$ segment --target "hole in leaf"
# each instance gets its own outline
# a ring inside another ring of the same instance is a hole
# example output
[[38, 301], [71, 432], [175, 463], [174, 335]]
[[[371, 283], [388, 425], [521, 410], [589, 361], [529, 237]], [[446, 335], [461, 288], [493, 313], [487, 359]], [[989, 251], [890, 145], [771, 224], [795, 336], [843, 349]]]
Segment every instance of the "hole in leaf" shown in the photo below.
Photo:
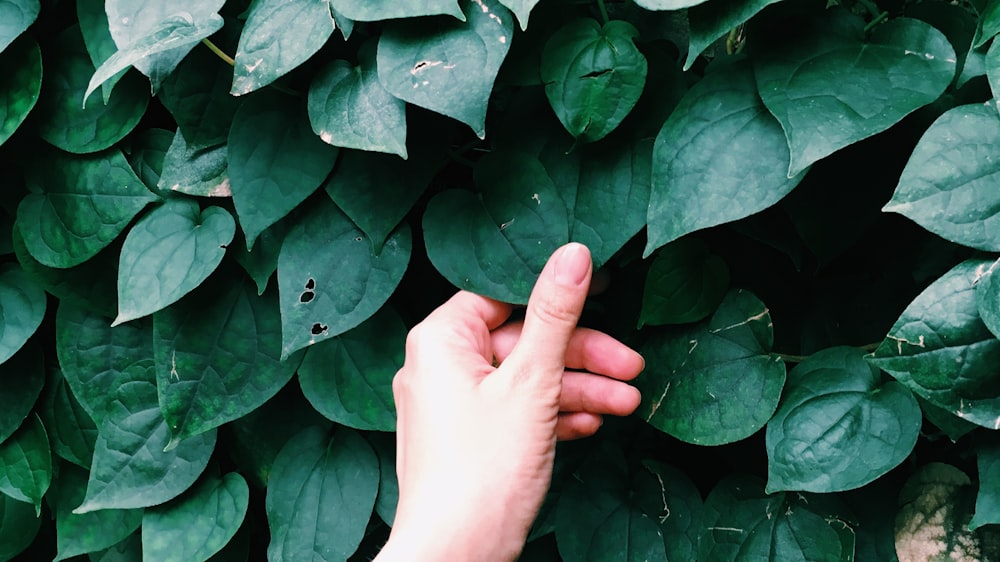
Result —
[[311, 291], [316, 288], [315, 287], [315, 283], [314, 279], [310, 278], [306, 281], [304, 288], [307, 289], [305, 290]]
[[320, 323], [314, 323], [311, 329], [311, 333], [314, 335], [320, 335], [324, 333], [328, 330], [328, 326], [324, 325]]
[[315, 294], [313, 291], [308, 290], [302, 292], [299, 299], [301, 303], [307, 303], [314, 299]]
[[612, 72], [613, 72], [613, 69], [604, 69], [590, 72], [579, 77], [582, 79], [592, 78], [596, 78]]
[[357, 236], [355, 239], [356, 242], [361, 242], [363, 239], [363, 237], [361, 236]]

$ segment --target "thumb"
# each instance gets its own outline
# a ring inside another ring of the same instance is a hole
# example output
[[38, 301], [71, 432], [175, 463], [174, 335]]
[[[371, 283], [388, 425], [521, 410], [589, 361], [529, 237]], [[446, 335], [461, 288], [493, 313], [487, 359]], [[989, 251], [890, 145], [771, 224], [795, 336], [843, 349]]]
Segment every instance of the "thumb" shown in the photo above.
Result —
[[530, 296], [520, 337], [508, 360], [513, 359], [516, 364], [534, 367], [527, 371], [557, 369], [561, 375], [565, 365], [565, 356], [569, 340], [577, 325], [588, 293], [592, 272], [591, 256], [587, 247], [578, 243], [571, 243], [561, 247], [551, 256], [538, 279]]

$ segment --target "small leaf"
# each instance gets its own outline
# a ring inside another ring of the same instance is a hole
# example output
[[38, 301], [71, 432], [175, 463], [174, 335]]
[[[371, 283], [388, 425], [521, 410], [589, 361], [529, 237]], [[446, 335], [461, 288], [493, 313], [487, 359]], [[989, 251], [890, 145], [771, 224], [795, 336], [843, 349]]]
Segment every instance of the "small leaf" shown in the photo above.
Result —
[[394, 97], [381, 86], [376, 73], [374, 54], [371, 49], [363, 49], [360, 54], [361, 63], [358, 67], [341, 60], [332, 61], [317, 73], [310, 85], [308, 96], [308, 109], [313, 131], [326, 143], [340, 147], [394, 154], [407, 159], [405, 102]]
[[640, 33], [631, 23], [616, 20], [606, 23], [603, 27], [594, 19], [583, 18], [574, 20], [558, 29], [546, 43], [541, 56], [540, 76], [545, 85], [545, 92], [559, 120], [572, 136], [582, 142], [591, 142], [601, 139], [617, 127], [637, 103], [644, 87], [647, 71], [647, 61], [632, 40]]
[[[117, 47], [111, 34], [104, 0], [76, 0], [76, 11], [86, 49], [93, 64], [93, 68], [97, 68], [117, 51]], [[102, 84], [102, 95], [106, 105], [109, 101], [113, 88], [122, 78], [128, 70], [123, 70]]]
[[[37, 44], [29, 38], [25, 37], [12, 44], [8, 49], [0, 53], [0, 72], [5, 78], [0, 84], [0, 145], [7, 141], [24, 121], [38, 100], [42, 81], [42, 56]], [[0, 0], [0, 15], [3, 11], [4, 0]]]
[[258, 235], [287, 214], [317, 189], [333, 168], [338, 150], [324, 143], [313, 134], [300, 107], [279, 95], [268, 92], [249, 99], [238, 109], [234, 117], [228, 143], [229, 173], [233, 198], [240, 224], [246, 236], [247, 248], [251, 250]]
[[53, 486], [54, 506], [58, 552], [54, 562], [97, 551], [110, 547], [120, 542], [140, 527], [143, 513], [141, 509], [120, 510], [116, 509], [102, 510], [84, 514], [76, 514], [72, 511], [84, 497], [87, 486], [87, 472], [72, 465], [60, 465], [59, 475]]
[[333, 10], [352, 20], [361, 21], [376, 21], [380, 20], [413, 18], [430, 15], [450, 15], [464, 21], [466, 20], [457, 0], [330, 0]]
[[331, 437], [325, 431], [312, 427], [297, 434], [282, 449], [275, 460], [266, 496], [266, 510], [271, 532], [268, 554], [269, 560], [326, 559], [348, 560], [361, 542], [375, 502], [379, 476], [378, 460], [370, 445], [357, 433], [347, 428], [338, 429]]
[[176, 497], [193, 484], [207, 464], [215, 447], [216, 431], [210, 431], [183, 441], [168, 452], [164, 450], [170, 440], [169, 429], [158, 406], [154, 364], [151, 360], [144, 358], [133, 364], [116, 379], [110, 394], [106, 414], [101, 421], [86, 496], [81, 504], [72, 511], [79, 514], [108, 509], [129, 509], [158, 505]]
[[52, 461], [48, 436], [41, 420], [36, 413], [27, 419], [21, 427], [10, 438], [0, 443], [0, 492], [14, 499], [32, 504], [35, 508], [35, 515], [39, 516], [41, 512], [42, 498], [48, 490], [52, 477]]
[[499, 0], [501, 4], [507, 7], [516, 17], [520, 25], [522, 31], [527, 30], [530, 12], [539, 1], [540, 0]]
[[180, 497], [164, 505], [146, 510], [143, 517], [142, 550], [145, 558], [162, 562], [206, 560], [221, 550], [234, 536], [243, 522], [249, 503], [249, 489], [245, 480], [238, 473], [232, 472], [222, 477], [206, 477]]
[[149, 212], [131, 229], [122, 247], [118, 281], [118, 314], [113, 326], [148, 315], [173, 303], [199, 285], [216, 269], [225, 254], [226, 247], [232, 240], [235, 233], [235, 222], [229, 212], [220, 207], [209, 207], [202, 211], [194, 200], [172, 197], [162, 205]]
[[9, 438], [22, 424], [32, 410], [45, 384], [45, 375], [42, 352], [37, 346], [28, 344], [22, 351], [0, 366], [0, 444]]
[[734, 442], [752, 435], [770, 419], [777, 407], [786, 374], [782, 361], [770, 355], [773, 338], [770, 311], [753, 294], [740, 290], [728, 293], [712, 318], [686, 330], [654, 334], [641, 349], [648, 363], [644, 375], [635, 381], [644, 397], [636, 413], [656, 428], [687, 442], [702, 445], [716, 445]]
[[[927, 23], [907, 18], [895, 18], [875, 28], [866, 42], [861, 18], [842, 10], [829, 10], [820, 18], [783, 22], [781, 39], [755, 48], [754, 67], [759, 93], [764, 103], [782, 125], [791, 151], [788, 176], [793, 177], [818, 160], [846, 146], [885, 130], [913, 111], [936, 100], [953, 80], [956, 70], [956, 55], [946, 37]], [[842, 77], [831, 81], [831, 76]]]
[[43, 421], [48, 429], [53, 451], [59, 457], [83, 468], [90, 469], [97, 437], [97, 426], [72, 393], [61, 372], [56, 370], [46, 390], [45, 405], [43, 411]]
[[545, 169], [538, 160], [524, 153], [496, 151], [480, 159], [474, 170], [474, 179], [481, 193], [455, 189], [440, 193], [431, 200], [424, 214], [423, 225], [428, 258], [439, 272], [455, 286], [505, 302], [525, 304], [539, 273], [553, 251], [568, 240], [568, 226], [566, 206]]
[[712, 253], [704, 242], [693, 238], [686, 238], [672, 242], [663, 248], [654, 259], [646, 276], [639, 325], [647, 324], [651, 325], [678, 324], [700, 321], [716, 310], [729, 288], [729, 269], [720, 257]]
[[74, 156], [55, 152], [47, 153], [44, 158], [35, 162], [28, 170], [28, 182], [34, 191], [21, 200], [17, 212], [17, 227], [31, 256], [46, 266], [60, 268], [74, 267], [93, 257], [115, 239], [144, 207], [159, 198], [148, 191], [118, 150], [113, 150], [89, 156]]
[[1000, 524], [1000, 442], [992, 439], [984, 443], [979, 444], [976, 449], [979, 484], [976, 500], [974, 515], [969, 523], [969, 529], [974, 530], [985, 525]]
[[257, 0], [250, 5], [245, 26], [242, 31], [235, 56], [233, 83], [230, 92], [238, 96], [247, 94], [271, 83], [300, 65], [318, 51], [333, 33], [335, 25], [329, 0]]
[[1000, 216], [996, 211], [1000, 197], [993, 188], [1000, 173], [1000, 165], [987, 158], [968, 158], [964, 155], [992, 149], [1000, 140], [1000, 116], [995, 108], [981, 104], [958, 106], [944, 113], [926, 130], [914, 149], [901, 175], [895, 192], [882, 211], [899, 213], [939, 236], [959, 244], [990, 251], [1000, 250]]
[[995, 367], [1000, 359], [1000, 343], [980, 320], [976, 299], [976, 284], [989, 267], [989, 261], [969, 260], [956, 266], [933, 283], [912, 301], [893, 326], [870, 360], [876, 366], [886, 371], [918, 395], [968, 421], [978, 425], [995, 429], [1000, 426], [1000, 378]]
[[720, 38], [749, 20], [755, 15], [769, 5], [779, 2], [781, 0], [717, 0], [710, 2], [697, 2], [687, 11], [690, 28], [689, 42], [686, 60], [683, 67], [685, 71], [689, 70], [702, 52]]
[[163, 171], [157, 185], [158, 189], [205, 197], [231, 197], [232, 193], [228, 175], [228, 147], [225, 143], [199, 148], [190, 146], [179, 128], [164, 158]]
[[392, 388], [392, 379], [403, 364], [407, 328], [397, 314], [387, 306], [357, 327], [336, 337], [309, 347], [298, 373], [299, 381], [305, 396], [316, 410], [332, 421], [357, 429], [380, 431], [395, 431], [396, 419]]
[[291, 378], [298, 364], [297, 360], [280, 361], [281, 347], [281, 323], [276, 293], [272, 291], [263, 298], [258, 298], [250, 282], [230, 283], [220, 287], [207, 287], [193, 293], [178, 303], [154, 315], [154, 347], [159, 405], [170, 429], [172, 446], [191, 436], [196, 435], [248, 414], [276, 394]]
[[828, 493], [857, 488], [872, 482], [905, 460], [915, 446], [921, 428], [922, 416], [919, 406], [910, 391], [895, 381], [881, 384], [879, 371], [865, 363], [862, 352], [854, 348], [833, 347], [814, 354], [789, 372], [781, 405], [767, 426], [766, 443], [768, 454], [768, 492], [788, 490]]
[[35, 21], [40, 11], [40, 0], [0, 0], [0, 52], [4, 51], [11, 43]]
[[17, 555], [29, 547], [33, 542], [41, 526], [42, 518], [35, 515], [33, 507], [27, 503], [14, 500], [0, 493], [0, 560], [4, 561], [16, 559]]
[[317, 342], [336, 336], [360, 324], [381, 308], [400, 282], [408, 264], [411, 250], [411, 235], [408, 226], [404, 224], [389, 238], [378, 255], [373, 254], [371, 244], [357, 227], [326, 197], [322, 195], [286, 236], [278, 258], [278, 282], [280, 298], [283, 340], [282, 358], [286, 358], [295, 351]]
[[780, 126], [758, 98], [751, 68], [747, 59], [741, 59], [714, 69], [688, 91], [660, 130], [654, 145], [652, 185], [647, 217], [648, 227], [647, 257], [657, 248], [694, 231], [744, 218], [772, 206], [796, 186], [805, 174], [789, 179], [786, 174], [789, 162], [788, 147]]
[[461, 23], [441, 17], [387, 23], [379, 40], [377, 56], [378, 77], [384, 88], [396, 97], [418, 106], [453, 118], [470, 126], [480, 138], [484, 138], [486, 110], [496, 76], [509, 48], [513, 33], [512, 14], [494, 0], [462, 0], [463, 10], [469, 20]]
[[31, 278], [16, 264], [7, 263], [0, 266], [0, 328], [0, 363], [5, 362], [15, 354], [35, 332], [40, 325], [46, 311], [46, 296], [43, 290], [36, 286]]

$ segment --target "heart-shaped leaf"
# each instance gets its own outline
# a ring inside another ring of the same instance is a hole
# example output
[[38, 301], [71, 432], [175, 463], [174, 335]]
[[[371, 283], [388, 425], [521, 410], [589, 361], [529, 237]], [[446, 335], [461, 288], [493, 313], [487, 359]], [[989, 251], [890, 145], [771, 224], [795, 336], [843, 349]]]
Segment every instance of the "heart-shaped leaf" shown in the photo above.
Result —
[[55, 558], [55, 562], [79, 555], [98, 551], [112, 546], [124, 539], [140, 527], [143, 513], [141, 509], [122, 510], [114, 509], [102, 510], [84, 514], [76, 514], [71, 511], [83, 500], [87, 487], [87, 473], [80, 468], [65, 464], [60, 467], [59, 476], [53, 486], [54, 490], [51, 494], [54, 505], [58, 554]]
[[[16, 42], [0, 54], [0, 72], [5, 78], [0, 84], [0, 145], [10, 138], [23, 122], [38, 100], [42, 81], [42, 57], [37, 44], [31, 39], [26, 37]], [[0, 0], [0, 13], [2, 13], [3, 0]]]
[[601, 139], [615, 129], [634, 107], [644, 88], [647, 70], [647, 61], [632, 40], [640, 34], [633, 25], [624, 21], [611, 21], [602, 26], [591, 18], [575, 19], [557, 30], [546, 43], [541, 55], [540, 77], [545, 84], [545, 92], [559, 120], [572, 136], [582, 142], [591, 142]]
[[495, 78], [508, 51], [513, 33], [513, 23], [511, 13], [495, 0], [462, 0], [463, 11], [468, 19], [463, 22], [439, 18], [427, 18], [417, 21], [404, 21], [387, 24], [379, 40], [377, 56], [378, 77], [384, 88], [396, 97], [418, 106], [453, 118], [470, 126], [480, 138], [484, 138], [486, 110]]
[[712, 318], [686, 330], [656, 333], [641, 348], [647, 363], [646, 372], [635, 381], [643, 397], [637, 413], [653, 426], [686, 442], [702, 445], [714, 445], [734, 442], [748, 437], [764, 426], [776, 410], [786, 375], [784, 362], [770, 355], [773, 335], [769, 310], [750, 292], [735, 290], [727, 294]]
[[882, 384], [880, 372], [866, 363], [860, 349], [835, 346], [814, 354], [789, 372], [781, 405], [767, 426], [766, 443], [768, 454], [768, 492], [791, 490], [827, 493], [857, 488], [874, 481], [906, 459], [915, 445], [921, 428], [922, 414], [917, 401], [907, 389], [897, 382]]
[[956, 70], [956, 54], [944, 34], [922, 21], [905, 18], [895, 18], [877, 27], [866, 40], [861, 19], [843, 10], [825, 12], [822, 18], [797, 19], [782, 24], [781, 38], [754, 47], [754, 67], [760, 98], [784, 128], [791, 154], [788, 176], [794, 177], [814, 162], [846, 146], [885, 130], [913, 111], [936, 100], [953, 80]]
[[375, 21], [379, 20], [412, 18], [431, 15], [450, 15], [464, 21], [465, 17], [457, 0], [330, 0], [333, 10], [347, 18], [359, 21]]
[[35, 515], [40, 516], [42, 499], [49, 487], [52, 477], [52, 461], [48, 436], [40, 417], [36, 414], [28, 418], [22, 426], [6, 440], [0, 443], [0, 492], [14, 499], [32, 504], [35, 508]]
[[7, 263], [0, 266], [0, 319], [0, 363], [5, 362], [14, 355], [37, 330], [45, 314], [47, 298], [45, 292], [34, 283], [33, 279], [17, 265]]

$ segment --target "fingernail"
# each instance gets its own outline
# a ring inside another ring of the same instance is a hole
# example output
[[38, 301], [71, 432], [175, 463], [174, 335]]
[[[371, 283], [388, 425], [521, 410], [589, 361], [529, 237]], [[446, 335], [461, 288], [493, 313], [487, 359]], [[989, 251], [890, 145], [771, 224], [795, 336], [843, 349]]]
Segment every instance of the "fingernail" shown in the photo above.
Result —
[[581, 285], [587, 277], [591, 267], [591, 260], [589, 252], [582, 244], [573, 243], [560, 248], [555, 257], [554, 262], [555, 281], [559, 284], [568, 287], [575, 287]]

